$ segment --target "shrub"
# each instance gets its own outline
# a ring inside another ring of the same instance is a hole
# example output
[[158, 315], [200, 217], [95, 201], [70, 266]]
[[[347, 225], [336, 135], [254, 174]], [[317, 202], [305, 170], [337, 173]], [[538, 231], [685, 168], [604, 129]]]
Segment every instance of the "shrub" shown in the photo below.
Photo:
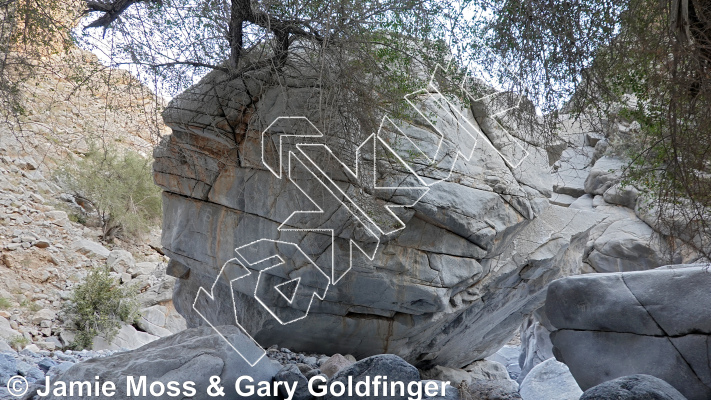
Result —
[[127, 236], [133, 236], [149, 231], [152, 226], [160, 225], [161, 211], [161, 190], [153, 183], [151, 171], [151, 162], [134, 152], [126, 150], [122, 153], [111, 147], [99, 148], [93, 143], [85, 157], [74, 164], [60, 169], [55, 173], [55, 177], [64, 188], [75, 195], [79, 202], [86, 205], [90, 211], [96, 213], [102, 227], [104, 240], [109, 241], [123, 232]]
[[133, 323], [139, 316], [136, 298], [136, 289], [132, 286], [121, 286], [116, 279], [112, 278], [107, 267], [99, 267], [91, 271], [84, 281], [73, 289], [71, 299], [64, 307], [66, 317], [72, 321], [76, 335], [73, 347], [79, 349], [92, 347], [94, 336], [102, 335], [110, 341], [116, 334], [121, 322]]
[[29, 339], [21, 335], [17, 335], [13, 337], [9, 341], [8, 345], [14, 349], [18, 351], [22, 350], [25, 347], [30, 343]]
[[7, 309], [11, 307], [12, 306], [12, 302], [6, 298], [4, 297], [0, 297], [0, 309]]
[[70, 221], [84, 225], [86, 225], [87, 221], [85, 216], [80, 214], [75, 213], [71, 213], [67, 216]]

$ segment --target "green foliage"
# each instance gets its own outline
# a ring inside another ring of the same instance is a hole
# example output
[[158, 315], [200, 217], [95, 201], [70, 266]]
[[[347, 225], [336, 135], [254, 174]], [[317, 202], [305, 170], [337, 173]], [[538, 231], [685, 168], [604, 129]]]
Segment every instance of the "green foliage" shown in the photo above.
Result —
[[129, 286], [122, 286], [111, 276], [107, 267], [100, 267], [91, 271], [84, 281], [73, 289], [71, 300], [64, 308], [65, 314], [73, 323], [76, 336], [73, 346], [78, 349], [91, 347], [95, 336], [102, 335], [110, 341], [117, 332], [121, 322], [133, 323], [139, 316], [136, 298], [137, 291], [135, 287]]
[[88, 222], [85, 216], [77, 213], [71, 213], [67, 216], [70, 221], [84, 225]]
[[13, 337], [9, 341], [8, 345], [18, 351], [22, 349], [27, 346], [30, 342], [27, 338], [21, 335], [17, 335]]
[[12, 302], [6, 298], [2, 297], [0, 297], [0, 309], [7, 309], [11, 307], [12, 306]]
[[31, 302], [28, 307], [29, 311], [34, 312], [36, 312], [42, 309], [41, 305], [35, 302]]
[[706, 2], [635, 0], [614, 1], [608, 0], [552, 2], [537, 0], [507, 0], [492, 3], [493, 20], [487, 27], [486, 41], [509, 65], [530, 89], [529, 96], [538, 102], [544, 112], [558, 109], [565, 103], [564, 113], [582, 113], [599, 121], [638, 123], [639, 128], [619, 134], [612, 129], [609, 153], [630, 159], [624, 183], [633, 185], [641, 190], [648, 210], [654, 208], [655, 227], [683, 240], [707, 257], [711, 257], [711, 82], [711, 39], [711, 6]]
[[[149, 231], [152, 226], [159, 226], [161, 215], [161, 190], [153, 183], [150, 161], [131, 151], [120, 152], [111, 146], [101, 149], [93, 144], [85, 157], [73, 165], [57, 171], [55, 175], [59, 182], [79, 199], [88, 204], [97, 215], [102, 226], [104, 239], [109, 240], [122, 233], [126, 235], [136, 235]], [[82, 221], [77, 216], [77, 222]]]

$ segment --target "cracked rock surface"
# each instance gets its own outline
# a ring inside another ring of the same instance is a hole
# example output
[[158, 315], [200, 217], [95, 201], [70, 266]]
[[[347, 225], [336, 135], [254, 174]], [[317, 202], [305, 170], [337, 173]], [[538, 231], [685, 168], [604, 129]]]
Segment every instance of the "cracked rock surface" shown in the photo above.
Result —
[[711, 282], [710, 266], [697, 264], [668, 266], [648, 271], [582, 275], [558, 280], [549, 286], [545, 308], [549, 321], [557, 329], [550, 334], [556, 358], [566, 364], [582, 389], [586, 390], [608, 380], [629, 375], [644, 374], [655, 376], [669, 383], [690, 400], [711, 398], [711, 354], [708, 350], [711, 332], [711, 293], [708, 289]]
[[[552, 184], [546, 171], [549, 162], [546, 150], [529, 145], [530, 156], [517, 168], [511, 168], [492, 147], [506, 132], [488, 132], [486, 117], [477, 120], [469, 110], [464, 118], [495, 139], [478, 141], [468, 161], [447, 155], [432, 166], [407, 143], [416, 143], [425, 154], [435, 153], [439, 135], [424, 122], [399, 126], [413, 142], [385, 133], [395, 151], [426, 183], [441, 180], [412, 207], [397, 208], [398, 222], [382, 211], [386, 206], [411, 205], [418, 197], [407, 191], [418, 185], [411, 172], [391, 157], [387, 163], [379, 158], [374, 178], [380, 186], [397, 187], [389, 191], [376, 190], [371, 182], [341, 173], [332, 155], [309, 147], [309, 156], [333, 166], [324, 172], [344, 194], [364, 203], [371, 225], [403, 225], [393, 233], [369, 234], [338, 199], [322, 188], [310, 186], [314, 181], [297, 161], [305, 159], [293, 141], [279, 142], [284, 134], [303, 135], [314, 131], [303, 124], [269, 125], [279, 116], [307, 116], [324, 134], [323, 140], [345, 164], [355, 165], [355, 149], [368, 135], [356, 136], [345, 142], [337, 129], [345, 123], [319, 102], [319, 91], [303, 79], [272, 82], [269, 77], [256, 74], [234, 79], [216, 71], [173, 100], [164, 113], [164, 121], [173, 131], [154, 152], [154, 181], [164, 189], [162, 245], [172, 261], [168, 272], [179, 278], [173, 298], [177, 309], [193, 328], [206, 323], [192, 308], [199, 288], [213, 288], [217, 301], [201, 304], [203, 315], [215, 325], [234, 324], [236, 319], [264, 348], [277, 343], [298, 351], [352, 354], [359, 358], [382, 353], [395, 353], [421, 369], [431, 365], [462, 367], [496, 352], [511, 337], [526, 317], [542, 305], [547, 284], [558, 277], [579, 273], [588, 231], [605, 217], [588, 211], [548, 205]], [[233, 286], [217, 276], [224, 264], [236, 256], [234, 249], [264, 239], [298, 244], [320, 269], [330, 272], [331, 259], [335, 269], [324, 300], [309, 297], [324, 290], [306, 283], [306, 263], [263, 272], [271, 288], [302, 277], [289, 305], [274, 291], [264, 295], [273, 307], [271, 314], [253, 298], [259, 266], [245, 266], [251, 275]], [[434, 119], [446, 136], [442, 146], [449, 150], [470, 146], [451, 110], [440, 109]], [[351, 242], [368, 249], [378, 248], [372, 260], [357, 254], [350, 265], [349, 250]], [[274, 318], [307, 312], [309, 317], [284, 325]], [[280, 179], [264, 165], [269, 162], [285, 173], [293, 173], [294, 180]], [[293, 211], [315, 209], [314, 202], [324, 213], [292, 216]], [[373, 158], [360, 157], [361, 167], [373, 170]], [[268, 146], [262, 154], [261, 142], [264, 131]], [[334, 247], [327, 231], [333, 229]], [[300, 156], [289, 155], [280, 145]], [[297, 230], [306, 227], [320, 232]], [[323, 117], [335, 115], [335, 121]]]

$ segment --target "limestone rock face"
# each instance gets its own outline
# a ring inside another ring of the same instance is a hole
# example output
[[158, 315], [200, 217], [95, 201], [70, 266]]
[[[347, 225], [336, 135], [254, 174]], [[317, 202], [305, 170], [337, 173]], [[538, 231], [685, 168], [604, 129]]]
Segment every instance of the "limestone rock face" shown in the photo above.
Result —
[[553, 357], [553, 347], [550, 338], [550, 325], [545, 317], [545, 313], [543, 309], [539, 309], [523, 322], [520, 332], [521, 342], [521, 349], [518, 360], [520, 365], [521, 371], [517, 380], [520, 384], [526, 376], [534, 367], [547, 360]]
[[[473, 140], [479, 125], [468, 109], [461, 114], [439, 107], [426, 94], [416, 100], [432, 109], [433, 120], [384, 125], [375, 138], [365, 134], [344, 135], [340, 129], [350, 123], [320, 104], [319, 92], [302, 79], [276, 83], [258, 73], [233, 80], [217, 70], [173, 100], [162, 116], [172, 132], [155, 151], [154, 178], [164, 190], [162, 244], [172, 263], [168, 269], [177, 279], [173, 301], [189, 326], [239, 324], [264, 347], [277, 344], [299, 351], [352, 354], [359, 358], [381, 353], [395, 353], [416, 366], [441, 365], [460, 367], [494, 353], [515, 332], [525, 317], [542, 305], [546, 285], [554, 279], [579, 272], [588, 231], [605, 217], [584, 211], [548, 205], [551, 190], [546, 151], [529, 145], [528, 156], [515, 168], [504, 159], [512, 141], [499, 129], [489, 142], [486, 129]], [[213, 293], [195, 302], [200, 287]], [[276, 255], [286, 262], [278, 265], [264, 261]], [[306, 119], [277, 119], [286, 116], [302, 116]]]
[[664, 267], [647, 271], [586, 275], [564, 278], [549, 285], [545, 308], [549, 320], [555, 329], [551, 334], [555, 357], [567, 365], [581, 388], [585, 390], [608, 380], [629, 375], [642, 374], [652, 375], [669, 383], [690, 400], [711, 398], [711, 372], [708, 353], [708, 344], [711, 333], [711, 294], [708, 290], [711, 280], [707, 265], [683, 265]]

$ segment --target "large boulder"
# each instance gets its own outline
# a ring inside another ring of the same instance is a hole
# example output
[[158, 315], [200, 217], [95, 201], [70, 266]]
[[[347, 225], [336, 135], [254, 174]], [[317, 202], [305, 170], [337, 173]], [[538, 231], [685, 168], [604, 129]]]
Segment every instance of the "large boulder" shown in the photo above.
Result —
[[[359, 382], [367, 382], [371, 385], [370, 396], [360, 396], [355, 393], [351, 396], [350, 393], [336, 397], [331, 389], [324, 397], [323, 395], [324, 400], [332, 400], [336, 399], [353, 400], [357, 399], [370, 400], [375, 400], [383, 398], [382, 393], [382, 384], [379, 384], [379, 395], [376, 395], [374, 379], [376, 376], [387, 377], [388, 382], [402, 382], [406, 388], [413, 382], [420, 382], [420, 374], [418, 370], [398, 356], [386, 354], [368, 357], [353, 364], [341, 370], [329, 380], [329, 388], [335, 382], [341, 382], [345, 388], [351, 381], [354, 386]], [[406, 390], [405, 395], [401, 397], [400, 393], [395, 393], [391, 392], [387, 397], [397, 400], [406, 400], [408, 397]]]
[[521, 383], [519, 392], [523, 400], [578, 400], [583, 392], [577, 384], [566, 365], [551, 358], [537, 365], [529, 372]]
[[[341, 112], [321, 112], [318, 90], [300, 80], [277, 83], [258, 73], [234, 79], [217, 70], [172, 101], [162, 116], [172, 132], [155, 151], [154, 178], [164, 190], [162, 244], [172, 263], [167, 271], [177, 278], [173, 303], [191, 326], [240, 323], [263, 347], [278, 344], [298, 351], [351, 354], [359, 358], [381, 353], [394, 353], [419, 367], [442, 365], [460, 367], [494, 353], [512, 336], [525, 317], [542, 305], [546, 285], [555, 278], [580, 272], [580, 257], [589, 229], [605, 217], [547, 205], [551, 189], [546, 151], [529, 145], [523, 162], [510, 162], [512, 141], [505, 130], [493, 132], [494, 118], [474, 118], [468, 109], [460, 116], [449, 108], [431, 108], [438, 131], [426, 123], [385, 125], [376, 140], [359, 133], [344, 141], [338, 130], [352, 122], [324, 119]], [[360, 171], [376, 171], [376, 176], [356, 178], [341, 167], [339, 161], [353, 167], [358, 159]], [[477, 132], [480, 120], [487, 127], [476, 144], [464, 131]], [[259, 261], [278, 255], [289, 262], [275, 267]], [[391, 143], [368, 156], [355, 151], [362, 142], [365, 150]], [[425, 106], [434, 107], [429, 95], [414, 100]], [[277, 119], [286, 116], [307, 116], [314, 126], [300, 119]], [[200, 288], [213, 293], [195, 303]], [[263, 287], [263, 298], [256, 299], [255, 285]], [[294, 135], [319, 135], [325, 136], [294, 139]], [[329, 166], [314, 175], [315, 165]]]
[[682, 265], [664, 267], [648, 271], [583, 275], [557, 280], [549, 286], [545, 307], [550, 324], [556, 329], [550, 334], [556, 358], [567, 365], [581, 388], [585, 390], [608, 380], [628, 375], [643, 374], [655, 376], [669, 383], [691, 400], [711, 399], [711, 370], [707, 346], [711, 338], [711, 276], [708, 265]]
[[8, 342], [17, 337], [21, 336], [22, 334], [16, 330], [12, 329], [10, 322], [5, 317], [0, 316], [0, 339], [3, 339]]
[[594, 195], [603, 195], [609, 189], [621, 181], [624, 170], [630, 161], [605, 156], [596, 161], [586, 179], [584, 184], [585, 192]]
[[652, 269], [660, 266], [663, 262], [666, 250], [661, 237], [646, 223], [632, 215], [628, 218], [624, 218], [598, 227], [598, 231], [604, 229], [594, 240], [585, 260], [598, 272], [622, 272]]
[[618, 183], [612, 186], [603, 193], [603, 197], [606, 202], [612, 204], [621, 205], [631, 209], [635, 209], [638, 197], [639, 197], [639, 191], [633, 186], [622, 185]]
[[[102, 381], [110, 381], [116, 383], [116, 392], [113, 397], [97, 396], [86, 396], [85, 398], [98, 399], [127, 398], [128, 377], [134, 377], [134, 382], [138, 382], [140, 377], [146, 376], [146, 394], [150, 397], [163, 398], [158, 395], [152, 396], [149, 392], [151, 385], [155, 383], [154, 391], [167, 390], [168, 382], [178, 382], [177, 387], [184, 393], [184, 383], [191, 381], [195, 383], [194, 388], [196, 392], [192, 399], [209, 399], [208, 389], [211, 377], [218, 376], [228, 395], [235, 392], [235, 381], [245, 375], [253, 378], [255, 382], [264, 381], [270, 382], [280, 369], [279, 364], [264, 357], [252, 368], [228, 343], [225, 339], [208, 327], [203, 328], [189, 329], [169, 337], [154, 341], [138, 349], [103, 358], [96, 358], [76, 364], [57, 377], [53, 382], [85, 381], [94, 382], [96, 376], [100, 376]], [[234, 326], [219, 327], [222, 336], [234, 343], [241, 342], [257, 351], [256, 347], [240, 329]], [[278, 395], [260, 397], [256, 395], [241, 399], [279, 399]], [[59, 400], [67, 397], [50, 395], [47, 400]], [[134, 394], [130, 397], [141, 397]]]
[[184, 320], [175, 310], [172, 306], [172, 303], [168, 303], [168, 307], [161, 305], [156, 305], [145, 308], [140, 311], [141, 315], [137, 322], [137, 326], [143, 331], [156, 336], [164, 337], [181, 331], [187, 328]]
[[115, 335], [110, 337], [96, 336], [93, 340], [92, 349], [97, 351], [100, 350], [119, 350], [123, 349], [132, 350], [140, 347], [157, 339], [159, 336], [145, 332], [139, 331], [132, 326], [124, 323], [119, 328]]
[[602, 196], [581, 198], [570, 207], [581, 209], [586, 209], [607, 217], [605, 220], [591, 229], [584, 253], [583, 260], [593, 271], [602, 273], [615, 272], [641, 271], [656, 268], [670, 262], [678, 262], [682, 260], [679, 254], [673, 252], [669, 245], [670, 239], [656, 231], [636, 215], [634, 210], [624, 207], [608, 204]]
[[639, 374], [636, 375], [627, 376], [608, 381], [603, 383], [585, 391], [580, 400], [606, 400], [610, 399], [625, 400], [688, 400], [673, 387], [661, 379], [649, 375]]

